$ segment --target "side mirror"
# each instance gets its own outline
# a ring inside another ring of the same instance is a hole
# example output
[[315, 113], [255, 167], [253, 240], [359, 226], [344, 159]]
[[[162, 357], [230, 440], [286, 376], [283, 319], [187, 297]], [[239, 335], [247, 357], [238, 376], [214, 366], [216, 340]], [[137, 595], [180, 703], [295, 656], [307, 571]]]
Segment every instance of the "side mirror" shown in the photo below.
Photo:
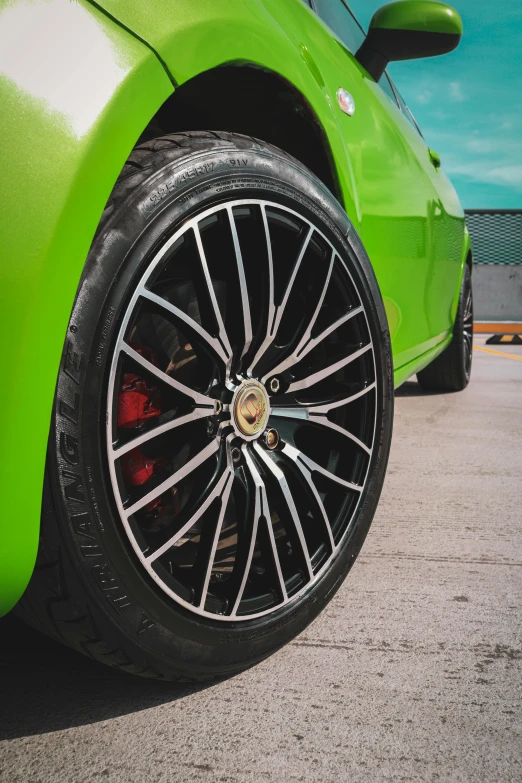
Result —
[[397, 0], [378, 9], [371, 20], [367, 37], [355, 56], [358, 60], [376, 81], [380, 79], [389, 62], [403, 60], [422, 58], [444, 54], [454, 50], [459, 44], [463, 30], [462, 20], [457, 11], [445, 3], [438, 0]]

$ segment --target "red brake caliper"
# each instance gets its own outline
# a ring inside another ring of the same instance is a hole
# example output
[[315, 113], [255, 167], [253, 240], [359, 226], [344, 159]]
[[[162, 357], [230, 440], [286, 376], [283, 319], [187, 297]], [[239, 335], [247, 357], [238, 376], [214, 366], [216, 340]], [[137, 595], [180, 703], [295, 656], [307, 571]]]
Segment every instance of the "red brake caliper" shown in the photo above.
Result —
[[[161, 400], [159, 390], [153, 385], [149, 385], [145, 379], [133, 373], [125, 373], [118, 401], [118, 427], [127, 428], [139, 428], [144, 422], [157, 417], [161, 414]], [[153, 475], [157, 469], [166, 463], [166, 459], [149, 457], [139, 448], [135, 448], [123, 455], [121, 459], [122, 472], [126, 483], [135, 486], [139, 486], [147, 482]], [[130, 342], [131, 347], [155, 366], [158, 366], [157, 358], [151, 350], [136, 343]], [[155, 511], [161, 514], [162, 499], [158, 497], [144, 508], [148, 511]]]
[[[119, 397], [118, 410], [118, 427], [129, 428], [137, 428], [145, 421], [158, 416], [161, 414], [159, 393], [156, 387], [147, 385], [146, 381], [138, 375], [131, 373], [125, 373]], [[131, 347], [155, 366], [157, 366], [157, 360], [153, 352], [146, 348], [135, 343], [130, 343]], [[140, 481], [136, 483], [144, 483]]]

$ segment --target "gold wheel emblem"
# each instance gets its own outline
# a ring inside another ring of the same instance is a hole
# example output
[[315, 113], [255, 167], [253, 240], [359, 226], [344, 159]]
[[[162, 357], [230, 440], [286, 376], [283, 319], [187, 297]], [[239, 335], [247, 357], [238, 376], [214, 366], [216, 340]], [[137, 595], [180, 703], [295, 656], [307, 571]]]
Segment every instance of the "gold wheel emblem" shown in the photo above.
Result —
[[239, 389], [236, 393], [234, 408], [234, 415], [236, 426], [245, 436], [250, 437], [254, 436], [259, 433], [264, 429], [268, 415], [268, 399], [265, 391], [261, 384], [256, 381], [246, 381]]

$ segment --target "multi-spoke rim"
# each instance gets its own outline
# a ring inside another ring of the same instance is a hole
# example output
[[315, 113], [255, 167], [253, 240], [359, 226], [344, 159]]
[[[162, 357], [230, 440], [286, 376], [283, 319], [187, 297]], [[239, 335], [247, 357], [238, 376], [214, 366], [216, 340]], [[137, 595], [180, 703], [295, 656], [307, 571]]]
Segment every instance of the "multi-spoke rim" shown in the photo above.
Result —
[[[312, 221], [285, 205], [258, 199], [244, 199], [215, 206], [186, 221], [154, 254], [127, 307], [115, 346], [109, 377], [107, 404], [108, 464], [115, 502], [125, 531], [142, 566], [166, 595], [194, 614], [221, 621], [248, 620], [278, 611], [313, 587], [329, 567], [347, 538], [364, 492], [372, 460], [376, 424], [378, 376], [365, 301], [346, 262], [350, 259]], [[239, 422], [232, 402], [242, 398], [251, 406], [253, 423], [265, 408], [267, 419], [260, 431]], [[265, 437], [268, 430], [277, 431], [277, 440]], [[239, 393], [250, 384], [254, 396]]]
[[466, 375], [469, 378], [471, 372], [473, 340], [473, 303], [471, 282], [468, 280], [465, 290], [465, 301], [463, 317], [463, 328], [464, 356], [464, 367]]

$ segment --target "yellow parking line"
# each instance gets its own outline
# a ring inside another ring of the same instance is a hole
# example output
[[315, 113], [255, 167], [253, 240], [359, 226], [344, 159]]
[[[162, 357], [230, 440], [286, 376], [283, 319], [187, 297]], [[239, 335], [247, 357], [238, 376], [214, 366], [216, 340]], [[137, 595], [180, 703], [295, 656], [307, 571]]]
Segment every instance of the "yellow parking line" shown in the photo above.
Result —
[[503, 357], [517, 360], [522, 361], [522, 356], [519, 356], [490, 349], [474, 345], [474, 350], [478, 350], [492, 354], [498, 355]]

